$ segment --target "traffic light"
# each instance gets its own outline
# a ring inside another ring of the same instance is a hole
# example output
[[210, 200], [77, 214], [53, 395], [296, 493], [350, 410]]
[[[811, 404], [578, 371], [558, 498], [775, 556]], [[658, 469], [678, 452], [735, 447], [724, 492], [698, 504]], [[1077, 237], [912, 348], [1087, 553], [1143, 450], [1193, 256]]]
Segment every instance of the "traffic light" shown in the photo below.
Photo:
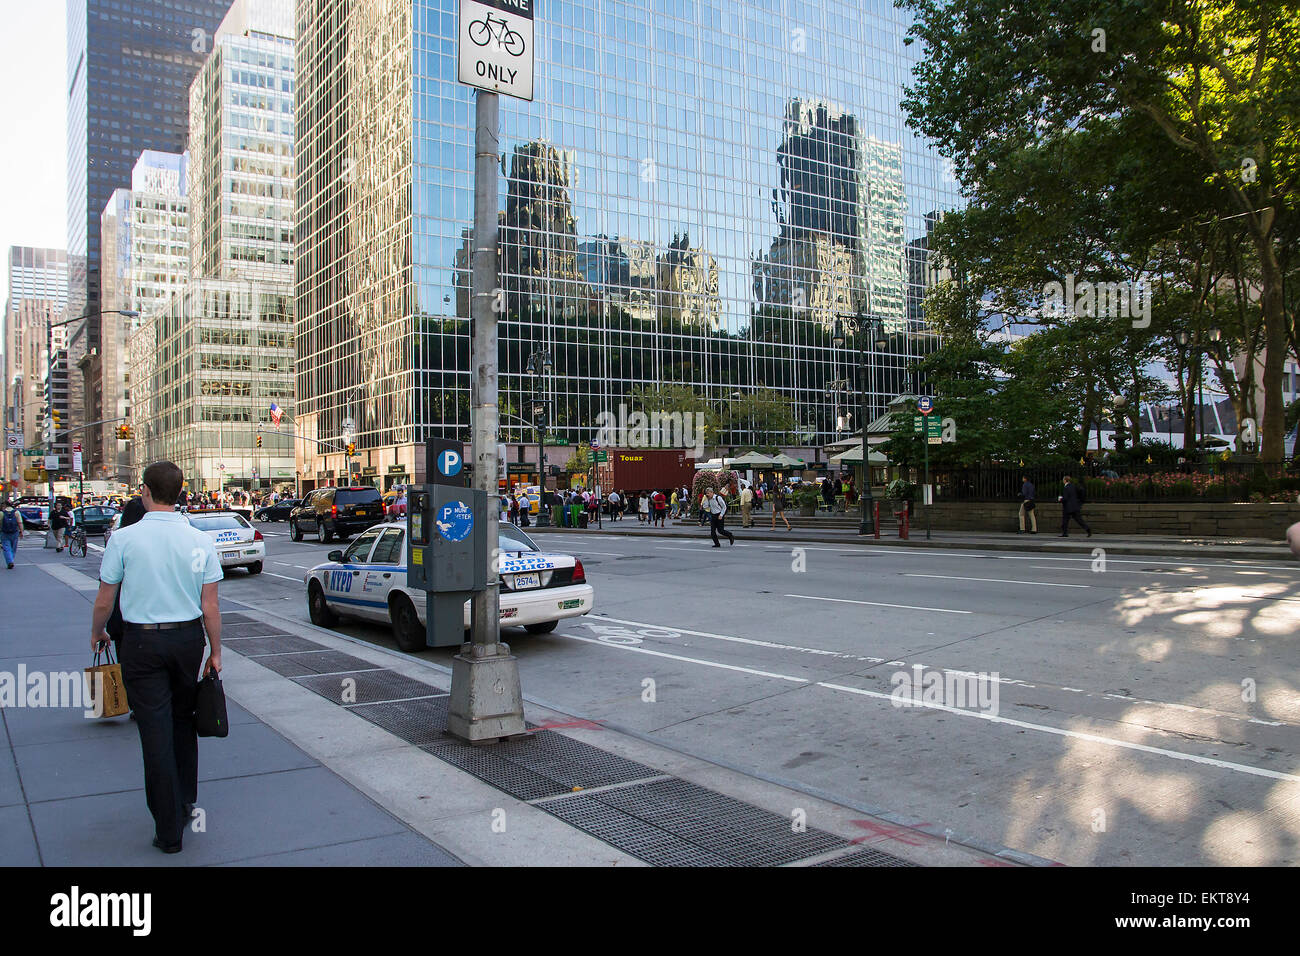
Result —
[[262, 435], [258, 434], [256, 437], [256, 447], [261, 448], [263, 444], [263, 440]]
[[55, 409], [51, 411], [51, 417], [54, 429], [57, 429], [61, 427], [62, 421], [61, 423], [62, 414], [60, 410]]
[[346, 455], [350, 458], [356, 454], [356, 442], [349, 442], [346, 447]]

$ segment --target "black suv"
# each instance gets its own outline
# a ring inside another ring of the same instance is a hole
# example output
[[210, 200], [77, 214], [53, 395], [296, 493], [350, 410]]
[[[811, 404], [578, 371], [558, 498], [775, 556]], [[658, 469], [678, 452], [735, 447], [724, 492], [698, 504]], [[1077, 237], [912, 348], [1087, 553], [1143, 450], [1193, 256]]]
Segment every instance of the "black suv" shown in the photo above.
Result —
[[289, 514], [290, 534], [293, 541], [301, 541], [304, 533], [316, 533], [322, 543], [329, 543], [334, 537], [347, 538], [385, 520], [381, 493], [371, 486], [348, 487], [327, 487], [310, 492]]

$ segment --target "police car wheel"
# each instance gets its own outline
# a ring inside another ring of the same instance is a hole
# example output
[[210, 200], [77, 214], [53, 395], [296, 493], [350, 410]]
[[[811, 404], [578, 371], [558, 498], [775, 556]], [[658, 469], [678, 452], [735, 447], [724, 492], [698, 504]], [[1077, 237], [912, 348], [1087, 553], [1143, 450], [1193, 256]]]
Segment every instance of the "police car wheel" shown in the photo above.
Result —
[[545, 634], [553, 632], [556, 628], [558, 624], [558, 619], [552, 621], [530, 624], [525, 625], [525, 630], [531, 634]]
[[326, 604], [324, 593], [319, 583], [313, 581], [309, 588], [309, 614], [311, 622], [315, 625], [325, 627], [332, 627], [338, 623], [338, 617]]
[[425, 629], [420, 623], [414, 607], [409, 598], [399, 594], [391, 600], [391, 614], [395, 641], [402, 651], [410, 652], [424, 649], [426, 645]]
[[263, 562], [257, 561], [247, 566], [250, 575], [260, 574], [263, 569]]

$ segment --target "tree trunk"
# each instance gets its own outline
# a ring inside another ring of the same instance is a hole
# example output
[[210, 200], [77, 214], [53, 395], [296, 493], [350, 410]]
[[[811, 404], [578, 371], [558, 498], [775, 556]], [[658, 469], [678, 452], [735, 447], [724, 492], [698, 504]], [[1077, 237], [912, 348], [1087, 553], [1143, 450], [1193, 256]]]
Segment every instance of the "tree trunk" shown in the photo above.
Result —
[[1287, 352], [1287, 331], [1282, 293], [1282, 276], [1269, 238], [1265, 233], [1256, 239], [1261, 275], [1261, 307], [1264, 319], [1265, 335], [1265, 351], [1262, 383], [1264, 394], [1264, 406], [1262, 415], [1260, 461], [1278, 463], [1284, 461], [1284, 448], [1286, 407], [1283, 390], [1283, 373]]

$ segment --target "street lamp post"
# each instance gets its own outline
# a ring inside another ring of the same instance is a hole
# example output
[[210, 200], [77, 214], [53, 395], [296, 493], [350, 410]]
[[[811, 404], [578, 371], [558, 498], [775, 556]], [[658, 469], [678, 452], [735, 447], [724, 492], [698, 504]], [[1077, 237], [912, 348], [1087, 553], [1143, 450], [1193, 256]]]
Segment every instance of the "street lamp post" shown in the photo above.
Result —
[[554, 365], [551, 354], [545, 350], [537, 350], [530, 355], [526, 370], [533, 378], [533, 421], [537, 437], [539, 485], [539, 509], [537, 523], [538, 528], [550, 526], [550, 513], [546, 506], [544, 438], [548, 423], [548, 409], [544, 392], [544, 381], [541, 377], [553, 373]]
[[846, 343], [844, 327], [846, 323], [853, 332], [858, 349], [858, 375], [861, 392], [861, 449], [863, 469], [862, 493], [860, 497], [861, 513], [858, 535], [875, 535], [874, 503], [871, 485], [868, 443], [869, 409], [869, 398], [866, 346], [869, 339], [878, 351], [882, 351], [887, 345], [881, 322], [860, 311], [853, 316], [843, 320], [837, 318], [832, 332], [832, 345], [841, 349]]

